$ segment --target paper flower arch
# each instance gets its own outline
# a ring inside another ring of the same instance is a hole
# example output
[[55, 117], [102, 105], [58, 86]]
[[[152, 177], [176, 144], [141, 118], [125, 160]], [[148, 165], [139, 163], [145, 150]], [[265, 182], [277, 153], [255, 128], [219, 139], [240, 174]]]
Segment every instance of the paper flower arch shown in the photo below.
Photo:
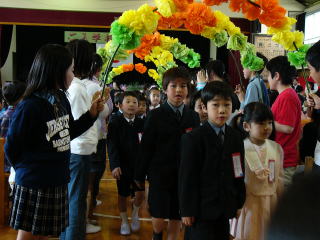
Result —
[[156, 7], [152, 7], [146, 4], [142, 5], [138, 10], [129, 10], [124, 12], [120, 18], [112, 23], [110, 32], [112, 36], [112, 41], [108, 42], [105, 48], [99, 51], [105, 62], [106, 73], [110, 72], [113, 59], [124, 59], [128, 57], [128, 53], [134, 53], [137, 57], [146, 61], [153, 61], [157, 68], [157, 71], [148, 71], [149, 75], [156, 79], [160, 84], [161, 74], [167, 69], [176, 66], [174, 58], [178, 59], [187, 64], [191, 68], [200, 66], [200, 55], [193, 50], [182, 44], [177, 39], [168, 37], [157, 32], [157, 29], [169, 28], [178, 28], [183, 26], [192, 33], [200, 35], [211, 40], [218, 48], [226, 44], [228, 49], [240, 51], [241, 57], [241, 62], [244, 67], [253, 71], [257, 71], [263, 68], [263, 60], [257, 57], [254, 45], [248, 43], [246, 35], [242, 34], [240, 29], [233, 24], [228, 16], [219, 11], [213, 11], [210, 6], [218, 5], [229, 2], [229, 8], [233, 11], [238, 12], [242, 12], [247, 19], [252, 20], [258, 20], [263, 24], [268, 25], [268, 33], [273, 35], [272, 40], [280, 44], [287, 50], [293, 52], [289, 54], [289, 58], [292, 64], [305, 66], [304, 55], [308, 47], [303, 45], [304, 36], [302, 32], [296, 31], [292, 32], [291, 29], [296, 20], [285, 16], [287, 10], [280, 6], [278, 0], [202, 0], [202, 3], [196, 2], [192, 0], [154, 0]]

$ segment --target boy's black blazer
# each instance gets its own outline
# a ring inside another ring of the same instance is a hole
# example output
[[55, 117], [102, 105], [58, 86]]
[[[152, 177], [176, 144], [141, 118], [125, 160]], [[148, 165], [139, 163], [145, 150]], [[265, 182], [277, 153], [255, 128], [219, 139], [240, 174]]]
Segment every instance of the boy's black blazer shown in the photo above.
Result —
[[180, 141], [183, 134], [199, 126], [200, 122], [198, 114], [184, 106], [182, 117], [179, 122], [174, 112], [167, 102], [160, 106], [160, 107], [149, 112], [145, 121], [145, 127], [140, 148], [141, 152], [139, 159], [139, 163], [136, 166], [135, 179], [139, 181], [144, 181], [146, 176], [148, 176], [148, 180], [154, 187], [164, 189], [177, 189], [178, 170], [180, 155]]
[[243, 206], [245, 199], [245, 189], [244, 178], [235, 178], [232, 154], [236, 153], [240, 153], [243, 173], [244, 175], [244, 146], [243, 141], [239, 133], [230, 127], [226, 125], [225, 130], [223, 146], [221, 145], [217, 135], [207, 121], [203, 126], [183, 136], [181, 143], [181, 160], [179, 172], [179, 196], [181, 215], [183, 217], [195, 217], [202, 220], [216, 220], [221, 217], [231, 218], [235, 216], [237, 210]]
[[140, 143], [139, 135], [142, 136], [143, 132], [143, 125], [144, 121], [141, 119], [136, 117], [134, 121], [134, 125], [130, 127], [130, 125], [124, 117], [123, 114], [115, 114], [111, 119], [108, 126], [107, 143], [107, 147], [110, 165], [111, 171], [116, 168], [120, 167], [123, 174], [129, 177], [133, 178], [134, 167], [136, 163], [138, 155], [138, 151]]

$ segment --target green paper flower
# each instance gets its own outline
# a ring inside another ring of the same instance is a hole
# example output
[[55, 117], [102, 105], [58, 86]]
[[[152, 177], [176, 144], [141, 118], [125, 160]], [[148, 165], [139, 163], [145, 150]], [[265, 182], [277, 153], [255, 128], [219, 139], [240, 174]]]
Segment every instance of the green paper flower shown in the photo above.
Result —
[[214, 44], [218, 47], [224, 46], [228, 41], [228, 35], [226, 31], [224, 30], [220, 32], [215, 34], [214, 38], [212, 40]]
[[245, 50], [247, 43], [247, 36], [246, 36], [242, 34], [235, 34], [230, 37], [228, 41], [227, 48], [233, 50], [237, 50], [241, 51]]
[[263, 59], [262, 59], [258, 57], [254, 54], [248, 51], [249, 52], [242, 52], [241, 57], [241, 63], [243, 67], [251, 70], [252, 71], [258, 71], [264, 68], [264, 63]]
[[108, 75], [107, 82], [107, 84], [110, 84], [113, 80], [114, 77], [118, 75], [114, 72], [112, 71], [110, 71]]
[[288, 53], [288, 59], [291, 65], [296, 67], [300, 67], [302, 66], [306, 67], [307, 66], [306, 59], [306, 54], [309, 49], [311, 46], [306, 44], [304, 45], [297, 50], [299, 51], [289, 52]]
[[112, 36], [112, 39], [115, 44], [120, 44], [123, 49], [130, 50], [135, 48], [139, 46], [141, 37], [134, 32], [135, 31], [131, 29], [125, 26], [126, 25], [119, 24], [118, 20], [116, 21], [115, 21], [111, 24], [111, 28], [110, 32]]
[[179, 42], [175, 43], [174, 43], [170, 50], [170, 51], [174, 56], [177, 60], [178, 59], [189, 66], [188, 67], [192, 68], [199, 67], [200, 65], [200, 60], [201, 56], [192, 49], [188, 48], [186, 45], [182, 44]]

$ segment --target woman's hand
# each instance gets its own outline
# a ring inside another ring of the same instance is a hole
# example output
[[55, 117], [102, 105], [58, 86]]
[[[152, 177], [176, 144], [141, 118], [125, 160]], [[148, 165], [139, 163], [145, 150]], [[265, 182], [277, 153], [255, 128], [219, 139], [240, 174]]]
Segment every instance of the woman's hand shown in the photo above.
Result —
[[309, 107], [313, 107], [315, 109], [320, 109], [320, 97], [313, 93], [311, 95], [310, 93], [307, 97], [307, 102]]

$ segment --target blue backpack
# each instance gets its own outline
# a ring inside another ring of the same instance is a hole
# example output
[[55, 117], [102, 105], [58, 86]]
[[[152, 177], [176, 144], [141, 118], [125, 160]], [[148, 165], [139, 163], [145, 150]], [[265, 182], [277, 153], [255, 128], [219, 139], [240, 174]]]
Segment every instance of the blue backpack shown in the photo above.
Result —
[[259, 102], [261, 102], [270, 107], [270, 102], [268, 92], [265, 84], [263, 80], [260, 76], [257, 76], [257, 77], [253, 82], [255, 86], [256, 86], [258, 90]]

